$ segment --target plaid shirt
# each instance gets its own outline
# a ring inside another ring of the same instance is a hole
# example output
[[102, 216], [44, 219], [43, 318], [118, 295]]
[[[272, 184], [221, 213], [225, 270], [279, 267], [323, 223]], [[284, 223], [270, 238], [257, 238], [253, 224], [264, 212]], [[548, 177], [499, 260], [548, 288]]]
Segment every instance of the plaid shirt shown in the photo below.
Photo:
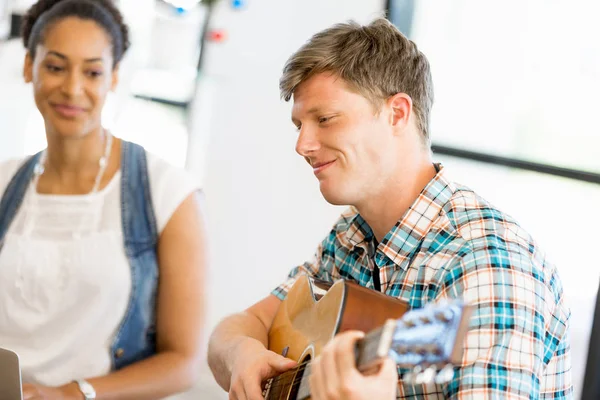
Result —
[[568, 331], [570, 312], [564, 302], [561, 281], [556, 270], [531, 237], [512, 219], [495, 208], [471, 190], [449, 180], [441, 167], [410, 208], [380, 243], [376, 242], [371, 229], [355, 209], [351, 208], [344, 213], [318, 248], [315, 259], [293, 269], [286, 281], [271, 293], [283, 300], [298, 274], [303, 272], [328, 281], [349, 279], [369, 288], [374, 288], [373, 274], [374, 264], [378, 266], [382, 293], [407, 301], [412, 309], [443, 298], [461, 298], [473, 305], [475, 309], [465, 341], [462, 363], [455, 368], [455, 378], [446, 385], [398, 385], [400, 398], [441, 399], [573, 399]]

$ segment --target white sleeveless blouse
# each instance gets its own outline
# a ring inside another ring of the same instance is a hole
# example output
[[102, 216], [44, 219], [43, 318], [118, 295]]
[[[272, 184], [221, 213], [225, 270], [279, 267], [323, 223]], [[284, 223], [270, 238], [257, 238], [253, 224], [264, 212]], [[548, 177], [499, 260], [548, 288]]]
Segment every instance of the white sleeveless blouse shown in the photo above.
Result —
[[[0, 346], [13, 350], [19, 355], [22, 369], [23, 381], [57, 387], [78, 378], [88, 378], [109, 374], [111, 366], [110, 346], [126, 310], [131, 290], [130, 270], [123, 244], [120, 197], [121, 173], [117, 172], [109, 184], [94, 195], [39, 195], [30, 184], [22, 205], [7, 233], [0, 254]], [[186, 197], [198, 188], [192, 177], [184, 171], [174, 167], [157, 157], [147, 153], [151, 194], [159, 232], [163, 230], [172, 214]], [[0, 196], [10, 181], [24, 160], [0, 162]]]

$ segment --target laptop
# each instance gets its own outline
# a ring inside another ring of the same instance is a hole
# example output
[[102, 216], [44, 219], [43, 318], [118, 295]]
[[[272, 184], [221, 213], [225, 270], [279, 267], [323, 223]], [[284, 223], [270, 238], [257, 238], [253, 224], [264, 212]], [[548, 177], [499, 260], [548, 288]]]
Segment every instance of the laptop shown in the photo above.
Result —
[[18, 355], [10, 350], [0, 348], [0, 400], [22, 400], [22, 389], [21, 374]]

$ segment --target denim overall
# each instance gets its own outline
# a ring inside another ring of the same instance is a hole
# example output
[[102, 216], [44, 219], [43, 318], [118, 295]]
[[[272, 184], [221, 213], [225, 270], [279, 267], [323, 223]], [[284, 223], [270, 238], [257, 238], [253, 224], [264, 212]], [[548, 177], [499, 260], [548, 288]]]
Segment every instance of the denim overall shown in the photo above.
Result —
[[[121, 171], [121, 208], [122, 224], [125, 252], [130, 265], [132, 285], [131, 294], [125, 314], [111, 345], [112, 369], [119, 369], [150, 356], [156, 353], [156, 293], [158, 281], [158, 273], [157, 250], [158, 236], [155, 217], [152, 203], [145, 150], [139, 145], [122, 140]], [[27, 160], [18, 170], [8, 185], [0, 202], [0, 249], [10, 225], [21, 205], [28, 187], [33, 177], [34, 169], [41, 154], [38, 153]]]

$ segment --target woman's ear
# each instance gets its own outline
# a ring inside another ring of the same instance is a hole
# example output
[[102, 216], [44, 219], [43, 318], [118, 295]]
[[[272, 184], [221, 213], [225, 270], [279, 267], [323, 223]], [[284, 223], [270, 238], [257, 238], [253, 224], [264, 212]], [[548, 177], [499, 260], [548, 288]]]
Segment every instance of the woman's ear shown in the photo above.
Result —
[[23, 71], [23, 75], [25, 83], [31, 83], [33, 79], [33, 58], [30, 53], [29, 51], [28, 51], [25, 56]]
[[119, 64], [117, 64], [113, 69], [112, 74], [112, 78], [110, 90], [114, 92], [116, 89], [119, 82]]

